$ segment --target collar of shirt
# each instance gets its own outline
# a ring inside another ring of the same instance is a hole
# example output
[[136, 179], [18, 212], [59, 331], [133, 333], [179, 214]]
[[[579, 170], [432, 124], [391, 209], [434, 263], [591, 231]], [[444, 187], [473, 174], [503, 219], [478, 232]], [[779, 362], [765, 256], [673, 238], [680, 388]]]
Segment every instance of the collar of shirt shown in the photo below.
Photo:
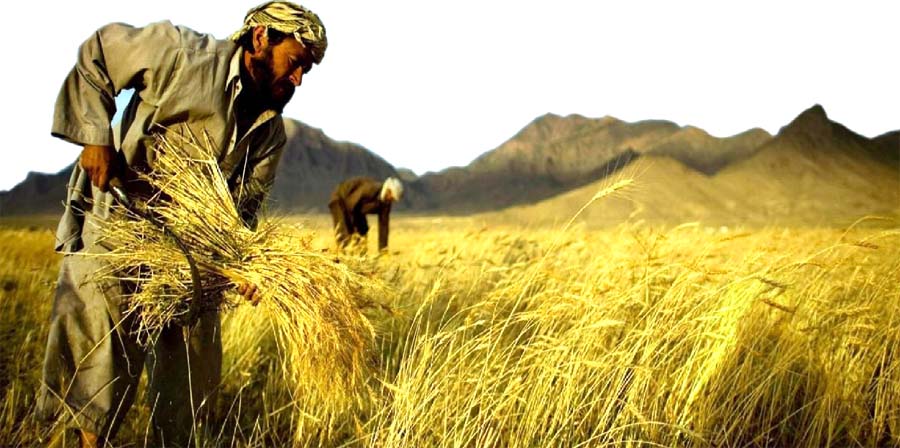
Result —
[[230, 92], [229, 111], [229, 120], [232, 124], [231, 138], [228, 146], [219, 161], [220, 167], [225, 174], [229, 177], [232, 170], [239, 164], [241, 160], [249, 157], [252, 149], [242, 142], [260, 126], [278, 115], [277, 111], [270, 109], [262, 112], [247, 131], [245, 135], [239, 136], [238, 132], [236, 112], [236, 101], [242, 90], [241, 73], [241, 65], [243, 61], [243, 49], [239, 45], [230, 60], [226, 87], [226, 95]]
[[241, 73], [241, 67], [244, 50], [238, 45], [236, 50], [230, 60], [227, 78], [226, 88], [226, 92], [230, 91], [230, 102], [229, 106], [234, 122], [234, 127], [231, 140], [225, 154], [232, 154], [241, 140], [262, 124], [278, 115], [276, 111], [270, 109], [262, 112], [248, 130], [245, 136], [237, 136], [237, 127], [235, 105], [237, 99], [242, 90]]
[[243, 53], [243, 49], [238, 45], [236, 50], [230, 61], [228, 73], [227, 77], [228, 81], [226, 84], [226, 91], [233, 86], [235, 87], [232, 97], [232, 101], [234, 100], [241, 89], [240, 74], [240, 66]]
[[[240, 75], [244, 49], [238, 46], [229, 64], [228, 79], [226, 86], [226, 91], [233, 86], [231, 93], [231, 107], [233, 112], [235, 102], [242, 89], [242, 84]], [[263, 123], [279, 114], [274, 110], [269, 109], [262, 112], [257, 118], [248, 133]]]

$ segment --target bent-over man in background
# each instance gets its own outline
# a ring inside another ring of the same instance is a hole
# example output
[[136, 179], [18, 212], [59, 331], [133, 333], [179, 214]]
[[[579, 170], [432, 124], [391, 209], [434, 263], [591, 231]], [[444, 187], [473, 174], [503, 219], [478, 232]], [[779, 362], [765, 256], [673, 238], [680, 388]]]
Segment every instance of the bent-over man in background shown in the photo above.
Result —
[[377, 214], [379, 218], [378, 224], [379, 230], [378, 251], [386, 250], [388, 244], [390, 211], [393, 203], [401, 199], [403, 192], [403, 186], [399, 179], [391, 177], [382, 182], [368, 177], [356, 177], [345, 181], [339, 184], [332, 193], [329, 204], [329, 208], [332, 215], [338, 251], [346, 248], [353, 235], [366, 236], [369, 229], [366, 214]]
[[[192, 134], [209, 142], [235, 198], [254, 190], [253, 196], [240, 198], [242, 216], [249, 227], [255, 227], [257, 210], [271, 186], [286, 140], [281, 112], [313, 65], [322, 62], [327, 43], [324, 27], [315, 13], [285, 0], [265, 3], [249, 11], [240, 30], [224, 41], [166, 21], [139, 28], [117, 22], [96, 30], [80, 47], [76, 64], [65, 80], [57, 100], [51, 134], [84, 148], [69, 182], [64, 213], [57, 232], [56, 250], [64, 253], [53, 308], [43, 370], [43, 385], [38, 395], [37, 416], [46, 421], [58, 421], [77, 430], [82, 446], [100, 446], [113, 436], [134, 399], [143, 367], [148, 371], [154, 446], [188, 446], [220, 380], [222, 349], [217, 311], [203, 312], [194, 326], [170, 325], [148, 349], [140, 345], [130, 330], [139, 316], [123, 316], [122, 298], [129, 285], [96, 281], [91, 275], [103, 267], [102, 257], [81, 254], [101, 254], [106, 250], [98, 244], [97, 221], [108, 219], [112, 197], [107, 191], [111, 178], [123, 179], [128, 195], [142, 195], [142, 183], [134, 180], [133, 172], [154, 170], [153, 135], [165, 133]], [[115, 98], [123, 89], [135, 89], [122, 119], [120, 139], [114, 143], [110, 123], [115, 111]], [[250, 300], [256, 297], [256, 285], [242, 285], [238, 291]]]

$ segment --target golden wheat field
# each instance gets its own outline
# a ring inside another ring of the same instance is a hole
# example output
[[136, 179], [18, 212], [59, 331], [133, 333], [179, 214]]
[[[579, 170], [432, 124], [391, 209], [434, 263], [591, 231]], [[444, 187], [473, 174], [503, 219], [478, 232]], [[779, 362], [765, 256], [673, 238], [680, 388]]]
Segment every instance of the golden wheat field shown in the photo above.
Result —
[[[397, 217], [392, 225], [390, 253], [345, 260], [387, 285], [381, 296], [368, 298], [387, 307], [368, 311], [376, 332], [367, 399], [342, 413], [326, 412], [327, 404], [290, 393], [295, 389], [278, 374], [282, 360], [267, 322], [252, 306], [240, 306], [223, 315], [224, 366], [213, 422], [198, 430], [196, 446], [509, 447], [568, 446], [900, 446], [900, 286], [900, 232], [887, 223], [843, 229], [815, 228], [708, 228], [694, 222], [674, 227], [626, 223], [610, 229], [521, 227], [463, 218]], [[51, 250], [53, 235], [47, 227], [7, 223], [0, 235], [0, 446], [35, 446], [52, 436], [31, 421], [59, 260]], [[144, 446], [150, 407], [139, 397], [115, 440], [116, 446]], [[315, 248], [330, 248], [325, 217], [299, 219], [316, 233]]]

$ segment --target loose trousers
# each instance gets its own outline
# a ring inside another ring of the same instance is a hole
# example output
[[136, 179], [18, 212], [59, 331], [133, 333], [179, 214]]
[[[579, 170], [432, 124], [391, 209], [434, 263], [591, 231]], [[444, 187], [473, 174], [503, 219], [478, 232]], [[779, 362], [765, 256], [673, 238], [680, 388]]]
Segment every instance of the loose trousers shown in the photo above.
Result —
[[216, 311], [205, 312], [191, 329], [175, 325], [168, 326], [149, 348], [139, 343], [133, 331], [137, 324], [138, 316], [124, 314], [123, 295], [131, 286], [124, 282], [98, 280], [95, 273], [105, 268], [101, 256], [64, 255], [51, 315], [50, 329], [43, 368], [43, 383], [37, 399], [37, 417], [46, 421], [64, 420], [66, 425], [95, 433], [106, 438], [112, 438], [133, 402], [142, 370], [147, 367], [149, 391], [153, 446], [186, 446], [211, 409], [215, 390], [220, 381], [222, 352], [219, 317]]

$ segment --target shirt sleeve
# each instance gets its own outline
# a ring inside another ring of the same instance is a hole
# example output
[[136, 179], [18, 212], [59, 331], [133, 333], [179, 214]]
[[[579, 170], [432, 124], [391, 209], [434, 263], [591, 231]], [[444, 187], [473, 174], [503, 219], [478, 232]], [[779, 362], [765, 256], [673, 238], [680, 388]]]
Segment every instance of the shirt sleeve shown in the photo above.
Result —
[[109, 24], [97, 30], [80, 46], [76, 64], [66, 78], [57, 98], [51, 132], [54, 136], [76, 144], [113, 145], [113, 140], [110, 122], [115, 112], [115, 96], [123, 89], [133, 88], [143, 101], [153, 104], [158, 100], [161, 91], [174, 74], [181, 47], [181, 32], [169, 22], [160, 22], [140, 28], [120, 23]]

